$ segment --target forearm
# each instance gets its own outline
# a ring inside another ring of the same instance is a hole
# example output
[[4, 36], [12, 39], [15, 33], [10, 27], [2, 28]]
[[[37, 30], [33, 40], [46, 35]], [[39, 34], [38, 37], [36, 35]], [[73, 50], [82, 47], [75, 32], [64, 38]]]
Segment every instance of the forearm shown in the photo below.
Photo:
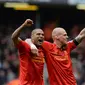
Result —
[[20, 34], [20, 33], [25, 26], [23, 23], [21, 26], [14, 31], [11, 38], [14, 39], [14, 38], [18, 38]]
[[37, 49], [37, 48], [31, 40], [30, 38], [26, 39], [25, 42], [29, 44], [32, 50], [33, 47], [33, 49]]
[[32, 39], [26, 39], [25, 42], [30, 45], [31, 51], [32, 53], [38, 56], [38, 50], [36, 46], [35, 46], [31, 40]]
[[76, 39], [76, 40], [79, 44], [85, 37], [85, 28], [84, 28], [75, 39]]
[[19, 37], [20, 33], [24, 27], [28, 26], [28, 27], [32, 25], [33, 23], [34, 22], [30, 19], [27, 19], [21, 26], [14, 31], [11, 37], [15, 45], [19, 43], [21, 40]]

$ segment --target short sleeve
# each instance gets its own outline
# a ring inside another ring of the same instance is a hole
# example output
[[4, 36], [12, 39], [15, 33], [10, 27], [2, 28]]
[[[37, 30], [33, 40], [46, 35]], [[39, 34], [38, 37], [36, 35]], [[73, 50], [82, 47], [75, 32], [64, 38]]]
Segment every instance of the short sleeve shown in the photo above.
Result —
[[30, 51], [30, 46], [24, 41], [20, 41], [16, 46], [19, 52], [19, 53], [28, 52]]
[[76, 45], [73, 40], [72, 40], [68, 42], [68, 48], [70, 51], [76, 48]]
[[46, 51], [48, 51], [52, 49], [53, 48], [53, 44], [49, 42], [45, 41], [44, 41], [42, 45], [43, 49]]

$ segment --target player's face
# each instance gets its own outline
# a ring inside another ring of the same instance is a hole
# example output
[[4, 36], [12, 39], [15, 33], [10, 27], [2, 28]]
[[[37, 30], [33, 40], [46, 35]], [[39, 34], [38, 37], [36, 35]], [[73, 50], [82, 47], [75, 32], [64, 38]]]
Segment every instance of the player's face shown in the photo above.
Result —
[[66, 31], [63, 31], [59, 36], [59, 41], [60, 41], [62, 45], [67, 45], [68, 36], [67, 35]]
[[42, 44], [44, 40], [44, 32], [41, 30], [37, 30], [34, 34], [33, 36], [34, 44], [38, 46], [42, 45]]

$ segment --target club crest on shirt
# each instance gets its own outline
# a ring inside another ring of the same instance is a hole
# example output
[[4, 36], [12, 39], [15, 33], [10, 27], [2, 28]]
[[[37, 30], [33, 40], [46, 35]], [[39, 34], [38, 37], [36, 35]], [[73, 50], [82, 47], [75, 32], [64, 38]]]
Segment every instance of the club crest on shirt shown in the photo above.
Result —
[[44, 56], [41, 52], [40, 56], [34, 55], [32, 55], [32, 61], [37, 62], [39, 62], [44, 63], [45, 61]]
[[64, 61], [68, 60], [68, 56], [66, 51], [64, 53], [60, 53], [56, 52], [51, 54], [56, 57], [53, 57], [60, 61]]

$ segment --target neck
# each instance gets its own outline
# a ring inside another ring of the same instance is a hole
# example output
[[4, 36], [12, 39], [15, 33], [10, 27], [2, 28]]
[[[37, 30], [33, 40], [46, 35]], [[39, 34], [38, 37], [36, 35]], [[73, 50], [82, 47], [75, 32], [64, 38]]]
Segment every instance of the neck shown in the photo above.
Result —
[[66, 50], [67, 46], [68, 45], [63, 45], [59, 42], [55, 41], [57, 42], [53, 42], [56, 44], [57, 48], [61, 49], [62, 50]]
[[61, 43], [57, 42], [54, 41], [55, 45], [56, 44], [58, 48], [62, 48], [62, 47]]

